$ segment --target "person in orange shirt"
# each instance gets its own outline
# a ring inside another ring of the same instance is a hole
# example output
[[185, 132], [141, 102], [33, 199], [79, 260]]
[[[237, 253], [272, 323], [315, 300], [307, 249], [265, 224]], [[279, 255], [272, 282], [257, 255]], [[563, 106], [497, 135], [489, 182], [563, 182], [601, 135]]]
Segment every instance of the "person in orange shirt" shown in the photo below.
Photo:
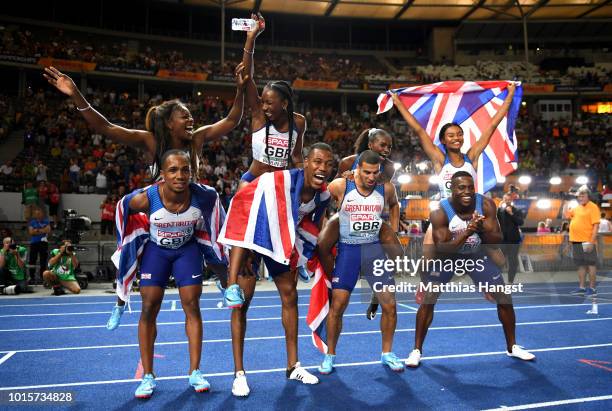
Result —
[[[578, 269], [579, 283], [579, 288], [571, 293], [573, 294], [583, 294], [586, 296], [592, 296], [597, 294], [596, 287], [596, 272], [597, 252], [596, 248], [597, 236], [600, 220], [600, 210], [598, 206], [589, 199], [590, 192], [587, 186], [581, 186], [577, 193], [578, 206], [566, 212], [566, 217], [571, 219], [569, 230], [569, 239], [572, 244], [573, 256], [574, 261]], [[589, 287], [585, 289], [585, 278], [587, 270], [589, 274]]]
[[96, 168], [97, 164], [92, 156], [89, 156], [87, 161], [85, 162], [84, 166], [84, 170], [87, 172], [91, 172]]

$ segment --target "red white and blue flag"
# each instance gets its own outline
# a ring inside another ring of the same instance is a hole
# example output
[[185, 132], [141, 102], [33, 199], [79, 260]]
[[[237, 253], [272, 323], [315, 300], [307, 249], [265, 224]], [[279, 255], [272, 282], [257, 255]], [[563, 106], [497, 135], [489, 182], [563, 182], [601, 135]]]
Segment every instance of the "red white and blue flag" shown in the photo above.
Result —
[[[151, 185], [142, 189], [138, 189], [125, 196], [117, 203], [115, 220], [117, 232], [117, 249], [111, 258], [117, 269], [117, 281], [116, 294], [124, 301], [129, 302], [130, 290], [139, 268], [139, 264], [145, 245], [149, 240], [149, 217], [143, 213], [130, 213], [129, 203], [134, 196], [147, 190]], [[214, 188], [200, 184], [190, 183], [191, 193], [202, 212], [202, 218], [196, 225], [194, 235], [200, 251], [203, 255], [206, 262], [210, 264], [227, 264], [227, 259], [222, 245], [218, 241], [218, 234], [225, 220], [225, 211], [221, 204], [217, 193]]]
[[[265, 173], [243, 188], [233, 198], [227, 214], [226, 223], [221, 230], [218, 241], [226, 246], [237, 246], [249, 249], [269, 257], [282, 264], [297, 266], [299, 258], [303, 260], [302, 254], [306, 254], [305, 259], [309, 258], [316, 245], [316, 237], [309, 236], [301, 234], [298, 226], [300, 222], [299, 212], [301, 191], [304, 183], [304, 170], [300, 169], [287, 170]], [[314, 199], [315, 209], [307, 216], [303, 216], [303, 221], [309, 220], [318, 225], [330, 201], [330, 195], [325, 185], [321, 191], [316, 192]]]
[[[445, 81], [432, 84], [400, 88], [392, 91], [397, 92], [402, 102], [436, 144], [444, 151], [439, 139], [439, 131], [444, 124], [452, 122], [459, 124], [464, 130], [464, 144], [461, 151], [466, 152], [479, 138], [503, 103], [507, 93], [508, 81]], [[498, 181], [517, 169], [517, 141], [514, 131], [522, 96], [522, 86], [517, 86], [509, 111], [492, 136], [489, 144], [479, 159], [477, 167], [477, 178], [476, 185], [478, 192], [485, 193], [495, 187]], [[378, 114], [384, 113], [393, 107], [393, 101], [389, 91], [378, 96]]]

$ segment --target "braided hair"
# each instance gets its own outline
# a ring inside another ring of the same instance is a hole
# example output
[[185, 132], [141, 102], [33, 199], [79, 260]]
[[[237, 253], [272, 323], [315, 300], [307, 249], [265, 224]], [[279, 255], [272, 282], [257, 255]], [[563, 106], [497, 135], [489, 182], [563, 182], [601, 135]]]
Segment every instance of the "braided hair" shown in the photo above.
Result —
[[386, 136], [390, 136], [385, 130], [376, 128], [371, 128], [365, 130], [360, 134], [355, 142], [354, 146], [355, 154], [359, 155], [364, 151], [369, 149], [369, 144], [377, 139], [381, 135]]
[[[289, 138], [288, 151], [289, 149], [288, 162], [291, 158], [291, 149], [293, 136], [294, 120], [293, 90], [287, 81], [275, 81], [269, 82], [265, 87], [273, 90], [280, 96], [282, 100], [287, 100], [288, 104], [287, 106], [288, 124], [288, 136]], [[266, 117], [266, 128], [265, 135], [266, 149], [265, 149], [268, 160], [268, 164], [270, 163], [269, 146], [269, 129], [272, 122]]]
[[[163, 154], [170, 148], [169, 146], [171, 139], [170, 131], [166, 125], [175, 111], [185, 106], [177, 99], [166, 101], [159, 105], [151, 107], [148, 111], [145, 120], [145, 124], [146, 130], [150, 132], [154, 135], [156, 142], [156, 150], [154, 156], [152, 175], [152, 181], [156, 180], [160, 177], [161, 161]], [[191, 167], [193, 171], [192, 175], [198, 176], [199, 156], [193, 143], [189, 147], [188, 154], [190, 159]]]

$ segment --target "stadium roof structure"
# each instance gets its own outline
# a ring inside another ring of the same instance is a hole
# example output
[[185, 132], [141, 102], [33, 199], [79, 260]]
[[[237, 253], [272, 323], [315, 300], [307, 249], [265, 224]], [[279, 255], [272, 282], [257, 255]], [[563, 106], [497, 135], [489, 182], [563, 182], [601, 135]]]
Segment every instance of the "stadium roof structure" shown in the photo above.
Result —
[[224, 1], [227, 8], [249, 10], [260, 10], [264, 12], [273, 12], [336, 17], [399, 20], [449, 20], [462, 22], [466, 20], [474, 21], [491, 20], [516, 20], [525, 17], [531, 20], [566, 20], [604, 18], [612, 18], [612, 0], [184, 0], [184, 4], [204, 5], [219, 4]]

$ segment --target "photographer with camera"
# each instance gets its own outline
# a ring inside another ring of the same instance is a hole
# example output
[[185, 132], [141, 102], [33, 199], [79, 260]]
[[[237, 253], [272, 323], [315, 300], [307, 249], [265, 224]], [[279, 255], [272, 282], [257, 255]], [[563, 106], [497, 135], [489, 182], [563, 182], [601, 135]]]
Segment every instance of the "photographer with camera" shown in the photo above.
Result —
[[66, 293], [62, 287], [66, 288], [71, 292], [75, 294], [80, 293], [81, 289], [77, 281], [74, 270], [78, 267], [79, 263], [75, 253], [75, 249], [70, 240], [64, 240], [59, 249], [52, 250], [49, 262], [49, 269], [43, 273], [43, 277], [46, 282], [52, 285], [53, 289], [53, 295], [61, 295]]
[[27, 247], [19, 246], [9, 237], [3, 238], [3, 245], [0, 251], [0, 269], [2, 273], [0, 276], [0, 294], [10, 293], [11, 294], [17, 294], [21, 292], [32, 292], [31, 288], [27, 285], [25, 263], [27, 251]]

